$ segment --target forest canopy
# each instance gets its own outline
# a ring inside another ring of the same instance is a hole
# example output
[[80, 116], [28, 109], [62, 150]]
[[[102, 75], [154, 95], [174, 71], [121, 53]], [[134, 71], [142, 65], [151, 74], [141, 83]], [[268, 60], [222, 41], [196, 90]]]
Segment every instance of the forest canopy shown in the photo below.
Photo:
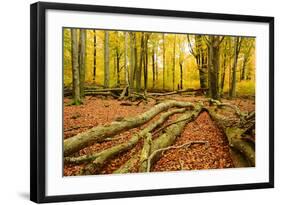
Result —
[[[64, 87], [73, 87], [73, 66], [79, 68], [82, 73], [76, 72], [79, 76], [81, 85], [91, 85], [104, 88], [109, 87], [116, 88], [129, 86], [131, 92], [164, 91], [170, 91], [181, 90], [189, 88], [200, 89], [207, 89], [206, 94], [210, 96], [214, 99], [218, 99], [224, 95], [230, 97], [249, 95], [254, 96], [255, 92], [255, 37], [224, 36], [204, 35], [145, 32], [118, 31], [86, 29], [76, 29], [64, 28], [63, 32], [64, 52]], [[73, 65], [73, 53], [76, 49], [77, 56], [77, 65]], [[83, 94], [83, 89], [80, 84], [81, 93]]]

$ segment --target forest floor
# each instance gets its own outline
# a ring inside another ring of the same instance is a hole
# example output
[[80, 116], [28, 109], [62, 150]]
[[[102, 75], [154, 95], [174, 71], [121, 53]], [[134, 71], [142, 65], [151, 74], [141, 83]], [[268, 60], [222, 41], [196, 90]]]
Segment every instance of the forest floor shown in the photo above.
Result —
[[[188, 142], [197, 140], [208, 141], [208, 145], [202, 144], [195, 144], [187, 148], [171, 149], [163, 153], [161, 157], [153, 166], [151, 171], [195, 170], [202, 169], [207, 169], [230, 168], [234, 166], [229, 152], [229, 146], [226, 138], [221, 131], [211, 119], [207, 113], [203, 112], [198, 116], [196, 120], [187, 124], [182, 134], [176, 140], [174, 145], [178, 146]], [[86, 97], [83, 104], [78, 106], [66, 106], [71, 100], [67, 98], [64, 99], [64, 139], [69, 138], [92, 127], [109, 123], [113, 121], [122, 119], [125, 117], [133, 117], [150, 109], [155, 104], [155, 100], [150, 100], [146, 103], [143, 102], [138, 105], [135, 104], [130, 106], [124, 104], [125, 101], [119, 101], [110, 97]], [[101, 151], [105, 149], [124, 142], [128, 140], [134, 133], [146, 126], [146, 124], [122, 133], [117, 136], [112, 140], [94, 144], [79, 151], [76, 155], [81, 155]], [[101, 169], [99, 174], [109, 174], [115, 171], [129, 159], [132, 155], [140, 150], [143, 142], [141, 141], [132, 149], [120, 154], [109, 160]], [[255, 107], [255, 99], [238, 98], [234, 100], [221, 100], [223, 101], [238, 106], [241, 111], [254, 111]], [[85, 164], [75, 165], [67, 163], [64, 167], [64, 176], [76, 175]], [[169, 98], [171, 99], [190, 102], [197, 102], [205, 98], [203, 97], [193, 97], [176, 95]], [[226, 110], [219, 110], [225, 115], [231, 116], [233, 113]], [[165, 124], [170, 123], [180, 115], [173, 115]], [[147, 123], [157, 119], [156, 117]]]

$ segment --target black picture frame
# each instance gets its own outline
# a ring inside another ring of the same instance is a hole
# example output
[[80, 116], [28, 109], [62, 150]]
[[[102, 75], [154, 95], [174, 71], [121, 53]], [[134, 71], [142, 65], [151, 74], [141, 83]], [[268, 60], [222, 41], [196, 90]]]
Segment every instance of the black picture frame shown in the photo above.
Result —
[[[75, 4], [55, 3], [39, 2], [31, 5], [30, 10], [30, 64], [30, 120], [30, 199], [35, 202], [39, 203], [68, 201], [106, 199], [113, 198], [133, 197], [176, 194], [180, 194], [204, 192], [239, 190], [251, 189], [270, 188], [274, 188], [274, 18], [262, 16], [236, 15], [212, 13], [192, 12], [182, 11], [164, 10], [137, 8], [117, 7], [90, 5]], [[46, 131], [45, 127], [46, 107], [46, 99], [45, 95], [46, 83], [45, 77], [46, 71], [45, 65], [46, 61], [45, 56], [45, 43], [46, 33], [45, 29], [46, 23], [46, 12], [48, 9], [57, 10], [80, 11], [92, 12], [115, 13], [173, 17], [201, 19], [227, 20], [252, 22], [253, 23], [258, 22], [267, 23], [269, 26], [269, 102], [270, 106], [268, 111], [269, 115], [269, 182], [229, 185], [209, 186], [186, 188], [176, 188], [152, 190], [145, 190], [118, 192], [96, 193], [67, 195], [51, 196], [46, 196], [45, 183], [46, 170], [45, 161]]]

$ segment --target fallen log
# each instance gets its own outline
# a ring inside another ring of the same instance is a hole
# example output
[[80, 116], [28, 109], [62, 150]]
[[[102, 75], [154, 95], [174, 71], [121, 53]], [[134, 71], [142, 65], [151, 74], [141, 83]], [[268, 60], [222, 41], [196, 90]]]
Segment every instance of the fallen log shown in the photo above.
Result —
[[173, 107], [194, 107], [191, 103], [186, 102], [172, 101], [169, 101], [158, 104], [149, 110], [135, 117], [125, 118], [120, 121], [115, 121], [110, 124], [94, 127], [84, 132], [77, 134], [77, 135], [64, 140], [64, 156], [68, 156], [86, 147], [91, 145], [100, 140], [111, 137], [122, 132], [141, 125], [147, 122], [160, 113]]
[[208, 90], [206, 89], [204, 89], [200, 88], [200, 89], [189, 88], [187, 89], [181, 90], [171, 91], [173, 92], [158, 93], [148, 93], [148, 96], [165, 96], [177, 94], [188, 92], [200, 92], [204, 93], [203, 92]]
[[[119, 96], [121, 92], [122, 92], [124, 88], [97, 88], [85, 87], [84, 89], [85, 95], [112, 95], [112, 94], [117, 95], [113, 97]], [[66, 89], [64, 89], [64, 95], [65, 97], [72, 96], [72, 90], [68, 88]]]
[[102, 91], [86, 91], [85, 90], [84, 95], [89, 96], [111, 96], [115, 98], [119, 98], [119, 95], [116, 94], [110, 91], [100, 92]]

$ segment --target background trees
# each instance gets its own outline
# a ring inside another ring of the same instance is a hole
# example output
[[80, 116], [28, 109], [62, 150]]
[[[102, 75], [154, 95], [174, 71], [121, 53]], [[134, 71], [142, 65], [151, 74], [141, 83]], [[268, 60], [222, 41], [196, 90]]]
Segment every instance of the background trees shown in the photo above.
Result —
[[84, 96], [84, 86], [91, 86], [103, 88], [128, 87], [128, 93], [146, 93], [152, 91], [169, 91], [190, 88], [206, 90], [205, 94], [217, 100], [222, 96], [233, 97], [241, 95], [254, 95], [255, 87], [255, 38], [247, 37], [217, 36], [198, 34], [199, 35], [160, 33], [136, 32], [110, 31], [85, 29], [64, 29], [64, 85], [72, 88], [74, 102], [78, 104]]

